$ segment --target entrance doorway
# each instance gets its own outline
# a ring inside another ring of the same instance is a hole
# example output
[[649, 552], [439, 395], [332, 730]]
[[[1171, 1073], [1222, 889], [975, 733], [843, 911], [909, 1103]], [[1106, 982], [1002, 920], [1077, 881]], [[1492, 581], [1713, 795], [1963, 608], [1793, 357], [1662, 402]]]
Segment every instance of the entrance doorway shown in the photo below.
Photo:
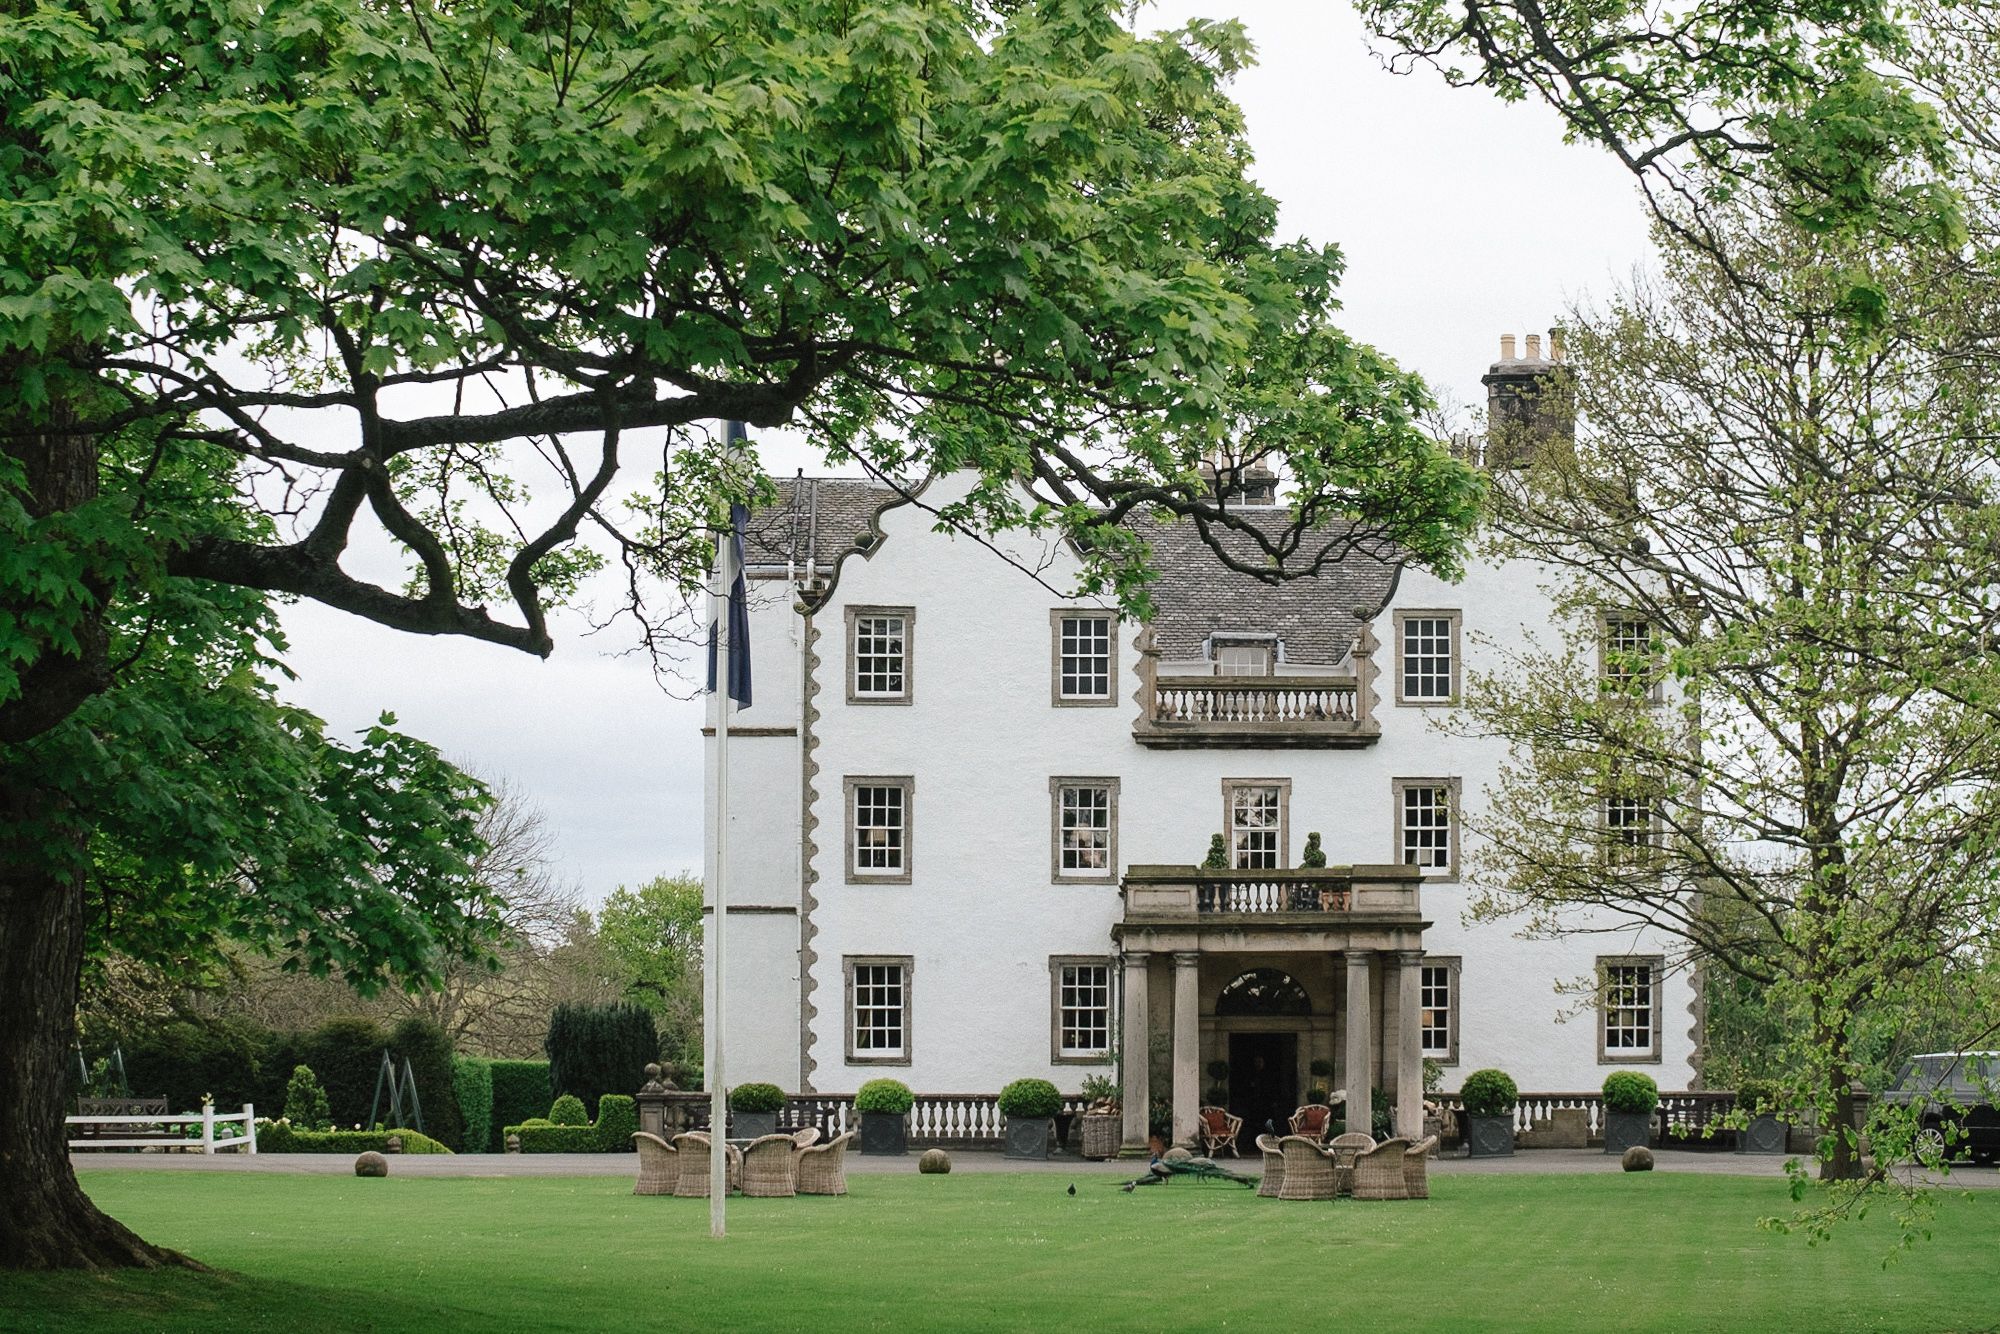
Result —
[[1298, 1034], [1289, 1032], [1239, 1032], [1229, 1034], [1229, 1110], [1245, 1119], [1238, 1146], [1240, 1152], [1254, 1152], [1256, 1137], [1262, 1133], [1284, 1134], [1288, 1119], [1298, 1104]]

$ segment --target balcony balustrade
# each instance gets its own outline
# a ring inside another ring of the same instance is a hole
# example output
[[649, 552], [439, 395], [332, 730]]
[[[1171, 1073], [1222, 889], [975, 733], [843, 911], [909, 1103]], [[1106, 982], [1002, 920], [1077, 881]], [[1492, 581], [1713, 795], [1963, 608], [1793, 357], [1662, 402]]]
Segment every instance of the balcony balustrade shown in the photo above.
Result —
[[1320, 921], [1333, 914], [1419, 914], [1420, 871], [1402, 866], [1219, 870], [1197, 866], [1131, 866], [1122, 880], [1127, 920], [1210, 919], [1226, 917], [1287, 917]]
[[1135, 741], [1152, 748], [1324, 748], [1372, 746], [1379, 738], [1379, 726], [1372, 715], [1372, 638], [1364, 634], [1354, 657], [1355, 673], [1301, 672], [1260, 676], [1223, 676], [1160, 672], [1156, 655], [1143, 650], [1140, 665], [1139, 715], [1133, 730]]

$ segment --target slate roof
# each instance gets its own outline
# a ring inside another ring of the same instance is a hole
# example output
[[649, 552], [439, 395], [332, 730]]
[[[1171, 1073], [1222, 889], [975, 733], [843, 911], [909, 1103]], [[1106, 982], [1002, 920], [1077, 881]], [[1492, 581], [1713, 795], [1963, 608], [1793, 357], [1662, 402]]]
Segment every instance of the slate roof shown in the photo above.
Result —
[[[1270, 584], [1222, 567], [1191, 522], [1164, 523], [1139, 518], [1133, 522], [1152, 545], [1159, 576], [1152, 590], [1159, 610], [1153, 624], [1161, 657], [1170, 661], [1200, 658], [1207, 638], [1215, 634], [1276, 634], [1284, 643], [1286, 660], [1325, 665], [1338, 663], [1350, 650], [1363, 616], [1377, 612], [1392, 593], [1398, 570], [1393, 558], [1352, 553], [1318, 577]], [[777, 478], [778, 503], [753, 513], [746, 529], [746, 561], [753, 566], [806, 568], [810, 556], [825, 573], [872, 532], [875, 515], [900, 498], [891, 487], [864, 478]], [[1256, 550], [1246, 538], [1226, 538], [1248, 563], [1257, 563]], [[1286, 523], [1286, 511], [1273, 509], [1267, 520], [1274, 529]]]

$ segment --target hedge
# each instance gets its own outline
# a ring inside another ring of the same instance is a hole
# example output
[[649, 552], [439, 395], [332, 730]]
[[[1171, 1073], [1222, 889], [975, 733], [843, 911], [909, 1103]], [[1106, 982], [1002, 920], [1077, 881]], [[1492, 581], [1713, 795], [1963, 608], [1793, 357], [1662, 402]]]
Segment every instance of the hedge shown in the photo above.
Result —
[[358, 1153], [371, 1150], [386, 1153], [390, 1135], [400, 1136], [404, 1154], [450, 1154], [451, 1150], [431, 1137], [411, 1129], [395, 1129], [379, 1131], [351, 1131], [312, 1132], [294, 1129], [288, 1122], [281, 1120], [257, 1125], [258, 1151], [272, 1153]]
[[629, 1095], [607, 1094], [600, 1099], [599, 1118], [594, 1125], [581, 1126], [538, 1124], [533, 1121], [504, 1127], [504, 1136], [518, 1136], [522, 1153], [587, 1153], [632, 1151], [631, 1135], [638, 1129], [635, 1099]]
[[549, 1058], [549, 1083], [556, 1094], [573, 1094], [583, 1101], [588, 1114], [595, 1116], [598, 1100], [606, 1093], [628, 1094], [639, 1089], [645, 1081], [644, 1066], [659, 1059], [660, 1045], [653, 1015], [641, 1006], [620, 1002], [604, 1005], [557, 1004], [552, 1014], [544, 1046]]
[[397, 1024], [390, 1038], [390, 1049], [399, 1075], [406, 1065], [416, 1084], [425, 1132], [454, 1151], [465, 1148], [466, 1123], [456, 1095], [452, 1043], [439, 1025], [425, 1017], [409, 1016]]
[[[300, 1045], [299, 1063], [312, 1067], [326, 1093], [332, 1118], [336, 1125], [351, 1125], [368, 1121], [380, 1071], [382, 1054], [389, 1044], [387, 1034], [372, 1020], [360, 1017], [341, 1017], [328, 1021], [306, 1034]], [[386, 1115], [389, 1109], [384, 1105], [377, 1114]]]
[[492, 1082], [492, 1124], [497, 1148], [504, 1148], [504, 1138], [509, 1128], [534, 1118], [546, 1116], [554, 1096], [549, 1080], [547, 1061], [513, 1060], [495, 1060], [491, 1062]]
[[465, 1126], [464, 1152], [493, 1152], [494, 1084], [491, 1061], [484, 1058], [455, 1055], [452, 1064], [452, 1083]]

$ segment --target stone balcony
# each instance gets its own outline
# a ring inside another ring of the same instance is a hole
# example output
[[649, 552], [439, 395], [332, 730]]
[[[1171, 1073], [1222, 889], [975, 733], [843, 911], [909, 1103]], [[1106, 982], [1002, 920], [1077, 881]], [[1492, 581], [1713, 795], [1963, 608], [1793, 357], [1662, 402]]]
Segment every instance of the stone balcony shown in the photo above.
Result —
[[1187, 675], [1163, 672], [1149, 642], [1141, 651], [1134, 740], [1150, 748], [1355, 748], [1375, 745], [1381, 733], [1374, 715], [1372, 636], [1364, 631], [1351, 673], [1299, 672], [1252, 676]]
[[1388, 865], [1248, 870], [1219, 870], [1192, 866], [1132, 865], [1121, 880], [1126, 925], [1168, 926], [1173, 925], [1281, 927], [1288, 924], [1321, 928], [1354, 924], [1416, 923], [1421, 917], [1421, 871], [1414, 867]]

